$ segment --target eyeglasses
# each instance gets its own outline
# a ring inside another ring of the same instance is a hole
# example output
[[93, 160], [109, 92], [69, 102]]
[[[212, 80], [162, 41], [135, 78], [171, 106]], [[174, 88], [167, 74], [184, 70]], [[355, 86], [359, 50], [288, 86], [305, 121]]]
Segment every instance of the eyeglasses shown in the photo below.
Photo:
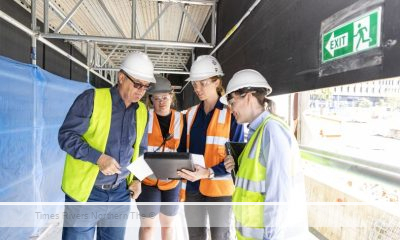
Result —
[[196, 81], [192, 81], [191, 83], [194, 89], [195, 88], [200, 86], [204, 88], [204, 87], [208, 86], [211, 82], [211, 80], [209, 79], [205, 79], [207, 80]]
[[[232, 94], [236, 92], [234, 92], [232, 93], [227, 96], [227, 102], [229, 107], [232, 108], [234, 105], [236, 101], [233, 97], [233, 95]], [[239, 95], [239, 98], [243, 98], [250, 92], [245, 92], [247, 93], [243, 93]]]
[[170, 97], [170, 95], [166, 95], [164, 96], [153, 96], [151, 97], [153, 101], [158, 102], [160, 102], [168, 100]]
[[142, 84], [135, 79], [130, 77], [126, 72], [123, 72], [126, 77], [131, 81], [136, 89], [142, 89], [146, 91], [147, 90], [151, 87], [150, 83], [149, 85], [146, 85]]

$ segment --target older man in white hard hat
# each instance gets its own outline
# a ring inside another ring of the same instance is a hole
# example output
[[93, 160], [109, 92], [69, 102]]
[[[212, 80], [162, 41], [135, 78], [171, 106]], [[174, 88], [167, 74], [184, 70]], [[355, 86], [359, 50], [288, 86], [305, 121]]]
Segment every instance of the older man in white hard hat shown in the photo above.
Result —
[[[130, 202], [130, 194], [135, 200], [141, 192], [140, 182], [125, 168], [140, 155], [147, 148], [147, 125], [148, 113], [144, 104], [139, 101], [144, 95], [150, 84], [155, 83], [153, 63], [145, 53], [135, 52], [128, 55], [124, 60], [118, 74], [118, 84], [112, 88], [94, 89], [87, 90], [77, 97], [70, 109], [60, 130], [58, 136], [60, 147], [67, 153], [62, 182], [62, 189], [65, 193], [65, 202]], [[93, 239], [97, 224], [97, 239], [124, 239], [126, 222], [129, 214], [129, 205], [117, 206], [87, 206], [67, 205], [65, 209], [63, 235], [63, 239]]]

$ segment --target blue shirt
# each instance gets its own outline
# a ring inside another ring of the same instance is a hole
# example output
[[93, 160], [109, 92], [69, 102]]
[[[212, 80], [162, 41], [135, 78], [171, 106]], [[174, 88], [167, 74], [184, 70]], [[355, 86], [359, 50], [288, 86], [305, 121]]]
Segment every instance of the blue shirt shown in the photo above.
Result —
[[[190, 132], [190, 141], [189, 152], [191, 153], [204, 155], [205, 151], [207, 129], [214, 113], [215, 108], [222, 110], [224, 105], [218, 100], [214, 108], [207, 114], [205, 113], [204, 108], [204, 102], [201, 102], [199, 108], [192, 125]], [[239, 142], [244, 142], [244, 136], [243, 125], [237, 123], [233, 115], [232, 115], [231, 119], [230, 136], [230, 141]], [[224, 175], [229, 174], [225, 169], [223, 161], [221, 163], [213, 167], [212, 168], [214, 172], [215, 176], [220, 176]], [[199, 192], [200, 181], [191, 182], [189, 180], [187, 183], [186, 191]], [[182, 152], [186, 152], [186, 144], [187, 130], [186, 125], [183, 130], [180, 146], [178, 150]]]
[[[299, 236], [307, 232], [307, 221], [304, 184], [304, 178], [302, 174], [301, 163], [297, 142], [293, 134], [281, 124], [272, 118], [266, 125], [262, 134], [261, 147], [259, 161], [266, 169], [265, 193], [265, 202], [272, 203], [281, 203], [294, 204], [295, 208], [289, 208], [288, 206], [276, 204], [269, 204], [264, 207], [264, 240], [275, 239], [286, 239], [285, 231], [285, 227], [292, 226], [290, 233]], [[249, 124], [248, 141], [252, 137], [256, 130], [271, 113], [266, 111], [261, 114]], [[293, 220], [297, 224], [292, 224]]]
[[[121, 182], [130, 174], [126, 167], [130, 164], [130, 160], [133, 154], [133, 145], [136, 139], [136, 111], [138, 107], [138, 103], [133, 103], [127, 109], [123, 100], [119, 94], [117, 86], [110, 89], [112, 101], [112, 109], [111, 124], [106, 146], [105, 153], [115, 159], [121, 165], [121, 174], [116, 174], [107, 176], [100, 172], [97, 177], [95, 185], [109, 184], [113, 184]], [[75, 158], [95, 164], [102, 153], [90, 146], [87, 142], [82, 139], [83, 134], [88, 130], [90, 119], [92, 115], [94, 102], [94, 89], [89, 89], [78, 96], [69, 111], [59, 131], [58, 139], [61, 148], [66, 152]], [[147, 147], [147, 125], [139, 150], [142, 155]]]

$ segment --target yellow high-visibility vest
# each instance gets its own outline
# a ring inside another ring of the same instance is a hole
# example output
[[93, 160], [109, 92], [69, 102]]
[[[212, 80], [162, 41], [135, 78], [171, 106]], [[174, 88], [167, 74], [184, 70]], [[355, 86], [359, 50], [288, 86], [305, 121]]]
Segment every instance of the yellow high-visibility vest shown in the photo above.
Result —
[[[67, 154], [64, 168], [64, 172], [62, 180], [62, 190], [71, 198], [79, 202], [85, 202], [88, 200], [96, 179], [99, 172], [99, 168], [97, 165], [90, 162], [73, 158], [71, 155]], [[83, 135], [82, 138], [92, 147], [103, 153], [105, 152], [107, 142], [111, 124], [112, 108], [112, 100], [110, 90], [109, 88], [103, 88], [101, 89], [95, 89], [93, 110], [88, 129]], [[147, 111], [146, 107], [142, 102], [138, 102], [139, 106], [136, 111], [136, 139], [134, 145], [134, 151], [130, 162], [132, 162], [138, 158], [140, 145], [145, 129], [147, 121]], [[127, 179], [128, 185], [133, 181], [133, 176], [131, 173]]]

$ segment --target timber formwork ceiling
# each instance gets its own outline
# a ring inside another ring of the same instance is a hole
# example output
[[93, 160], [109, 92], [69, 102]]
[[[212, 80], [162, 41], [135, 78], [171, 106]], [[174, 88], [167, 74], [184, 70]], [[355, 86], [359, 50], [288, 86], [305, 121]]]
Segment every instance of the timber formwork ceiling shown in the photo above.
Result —
[[[212, 48], [215, 44], [216, 0], [121, 0], [36, 0], [36, 17], [44, 23], [44, 29], [37, 29], [38, 34], [46, 38], [64, 39], [72, 44], [88, 58], [88, 65], [92, 68], [99, 71], [109, 71], [117, 69], [123, 58], [132, 51], [139, 51], [146, 52], [154, 63], [156, 71], [160, 73], [168, 73], [187, 74], [188, 70], [186, 67], [195, 47]], [[210, 18], [212, 22], [211, 39], [207, 40], [201, 35]], [[35, 0], [13, 0], [31, 13], [31, 5]]]

